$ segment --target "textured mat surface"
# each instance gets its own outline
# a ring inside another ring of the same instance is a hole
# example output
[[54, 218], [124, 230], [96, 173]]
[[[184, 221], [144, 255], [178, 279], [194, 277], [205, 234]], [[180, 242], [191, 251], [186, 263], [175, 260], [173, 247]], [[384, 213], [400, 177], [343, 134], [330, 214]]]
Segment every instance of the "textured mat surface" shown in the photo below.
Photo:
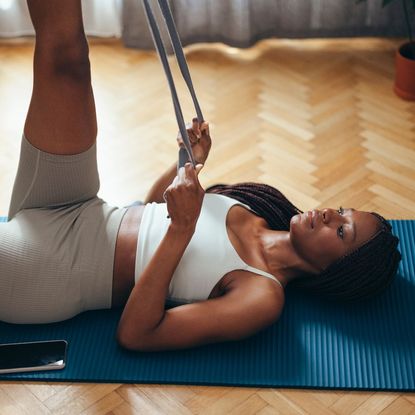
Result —
[[399, 249], [403, 257], [397, 278], [387, 293], [363, 304], [346, 306], [326, 303], [310, 298], [303, 294], [287, 290], [285, 307], [279, 322], [252, 337], [241, 341], [209, 345], [181, 351], [142, 353], [127, 352], [118, 347], [114, 337], [120, 312], [116, 310], [89, 311], [64, 322], [45, 325], [13, 325], [0, 323], [0, 343], [49, 339], [65, 339], [69, 342], [67, 366], [63, 371], [0, 375], [0, 380], [8, 379], [107, 382], [193, 384], [281, 387], [389, 390], [415, 390], [415, 220], [390, 220], [394, 232], [400, 239]]

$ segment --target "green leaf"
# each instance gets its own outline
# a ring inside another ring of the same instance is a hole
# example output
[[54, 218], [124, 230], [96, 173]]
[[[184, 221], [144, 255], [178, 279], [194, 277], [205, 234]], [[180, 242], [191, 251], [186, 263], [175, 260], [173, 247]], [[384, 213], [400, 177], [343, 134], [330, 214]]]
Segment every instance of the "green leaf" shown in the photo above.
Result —
[[[390, 3], [394, 1], [395, 0], [382, 0], [382, 7], [384, 7], [388, 5]], [[406, 0], [402, 0], [404, 1]]]

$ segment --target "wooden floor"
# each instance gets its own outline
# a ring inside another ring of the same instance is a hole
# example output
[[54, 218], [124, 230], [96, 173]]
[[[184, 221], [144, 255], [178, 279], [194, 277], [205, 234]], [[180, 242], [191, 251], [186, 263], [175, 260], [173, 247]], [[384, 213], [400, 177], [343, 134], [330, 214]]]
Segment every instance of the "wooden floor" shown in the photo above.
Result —
[[[340, 206], [379, 212], [387, 218], [415, 219], [415, 102], [406, 102], [395, 96], [392, 90], [394, 74], [394, 53], [401, 40], [371, 39], [344, 39], [340, 40], [267, 40], [244, 52], [217, 44], [185, 48], [195, 87], [206, 119], [210, 121], [213, 143], [210, 157], [200, 177], [203, 186], [220, 182], [259, 181], [278, 187], [301, 210]], [[0, 382], [0, 414], [109, 414], [113, 415], [148, 414], [415, 414], [415, 393], [405, 393], [308, 390], [292, 389], [155, 385], [98, 384], [28, 382]], [[100, 197], [118, 207], [144, 198], [153, 181], [175, 161], [177, 128], [169, 91], [158, 57], [153, 53], [124, 48], [119, 40], [90, 39], [90, 55], [98, 121], [98, 160], [101, 180]], [[21, 136], [31, 93], [32, 77], [33, 39], [0, 41], [0, 216], [6, 216], [18, 161]], [[187, 122], [195, 115], [186, 87], [173, 63], [183, 110]]]

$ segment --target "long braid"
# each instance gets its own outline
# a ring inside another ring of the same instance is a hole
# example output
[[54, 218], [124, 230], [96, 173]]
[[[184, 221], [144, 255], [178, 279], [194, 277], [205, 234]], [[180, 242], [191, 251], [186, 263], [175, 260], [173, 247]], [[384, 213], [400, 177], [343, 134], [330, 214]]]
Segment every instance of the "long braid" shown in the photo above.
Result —
[[[352, 252], [340, 258], [317, 275], [306, 274], [290, 282], [289, 287], [304, 290], [317, 296], [336, 301], [352, 301], [368, 299], [382, 292], [391, 284], [396, 273], [401, 259], [401, 254], [397, 248], [399, 240], [391, 231], [391, 226], [388, 221], [376, 212], [369, 212], [379, 219], [382, 226], [380, 230], [369, 240]], [[252, 210], [265, 219], [271, 230], [283, 230], [288, 231], [290, 226], [290, 219], [295, 215], [303, 212], [295, 206], [278, 190], [268, 185], [250, 182], [246, 182], [233, 185], [217, 184], [205, 189], [209, 193], [218, 193], [232, 198], [250, 206]]]

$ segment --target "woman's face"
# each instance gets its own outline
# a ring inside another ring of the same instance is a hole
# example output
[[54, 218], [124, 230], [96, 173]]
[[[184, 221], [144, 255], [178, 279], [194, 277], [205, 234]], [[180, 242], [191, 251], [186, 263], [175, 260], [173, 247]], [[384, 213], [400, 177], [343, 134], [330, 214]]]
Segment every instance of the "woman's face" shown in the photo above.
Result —
[[381, 227], [381, 223], [378, 218], [368, 212], [355, 210], [351, 208], [342, 208], [338, 210], [327, 208], [326, 209], [309, 211], [292, 217], [290, 223], [290, 236], [293, 247], [301, 257], [321, 271], [325, 269], [337, 259], [361, 246], [375, 234]]

